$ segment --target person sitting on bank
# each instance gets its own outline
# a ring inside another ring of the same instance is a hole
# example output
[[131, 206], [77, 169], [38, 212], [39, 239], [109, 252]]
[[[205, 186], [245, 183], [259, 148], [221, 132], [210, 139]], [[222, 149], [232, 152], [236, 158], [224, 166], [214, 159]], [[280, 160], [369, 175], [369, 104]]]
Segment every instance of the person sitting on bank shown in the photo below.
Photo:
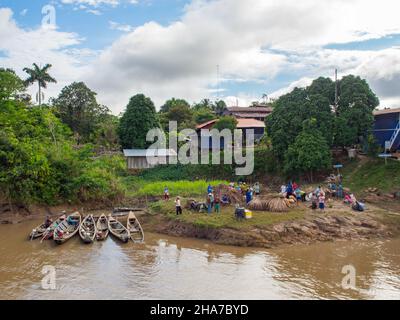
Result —
[[230, 203], [229, 198], [225, 193], [222, 197], [221, 202], [223, 205], [226, 205]]

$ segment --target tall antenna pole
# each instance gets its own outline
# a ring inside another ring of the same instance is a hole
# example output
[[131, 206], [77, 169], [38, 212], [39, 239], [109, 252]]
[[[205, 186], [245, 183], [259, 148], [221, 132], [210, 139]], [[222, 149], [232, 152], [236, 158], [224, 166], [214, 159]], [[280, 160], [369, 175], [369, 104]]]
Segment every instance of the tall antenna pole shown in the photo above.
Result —
[[217, 100], [219, 100], [219, 63], [217, 66]]
[[337, 113], [338, 107], [338, 82], [337, 69], [335, 69], [335, 103], [334, 107], [335, 109], [335, 113]]

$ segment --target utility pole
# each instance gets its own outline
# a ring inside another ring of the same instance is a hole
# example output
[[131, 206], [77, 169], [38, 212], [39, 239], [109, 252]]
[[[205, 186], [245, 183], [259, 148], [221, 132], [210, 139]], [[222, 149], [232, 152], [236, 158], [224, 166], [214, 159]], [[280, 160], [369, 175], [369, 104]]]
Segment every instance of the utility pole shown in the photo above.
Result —
[[217, 102], [219, 99], [219, 63], [217, 66]]

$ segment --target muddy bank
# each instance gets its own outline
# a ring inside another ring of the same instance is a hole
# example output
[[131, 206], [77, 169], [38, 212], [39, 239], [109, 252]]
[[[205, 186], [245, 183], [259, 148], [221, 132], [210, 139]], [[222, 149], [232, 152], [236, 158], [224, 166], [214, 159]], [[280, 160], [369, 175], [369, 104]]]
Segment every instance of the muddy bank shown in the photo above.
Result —
[[280, 223], [271, 226], [255, 227], [247, 229], [221, 228], [211, 228], [201, 227], [185, 222], [174, 220], [169, 220], [161, 215], [152, 216], [148, 215], [143, 218], [143, 224], [146, 230], [172, 236], [197, 238], [209, 240], [218, 244], [248, 247], [259, 247], [270, 248], [285, 244], [309, 244], [317, 242], [322, 242], [340, 240], [361, 240], [379, 238], [391, 238], [400, 234], [400, 230], [398, 225], [392, 225], [384, 223], [371, 216], [362, 216], [364, 217], [338, 215], [310, 216], [305, 219]]

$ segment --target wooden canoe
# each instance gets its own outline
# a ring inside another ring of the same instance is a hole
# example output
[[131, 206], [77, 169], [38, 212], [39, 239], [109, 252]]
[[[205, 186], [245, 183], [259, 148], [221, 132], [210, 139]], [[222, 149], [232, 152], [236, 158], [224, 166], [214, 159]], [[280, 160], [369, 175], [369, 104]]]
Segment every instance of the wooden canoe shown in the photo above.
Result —
[[43, 223], [32, 230], [31, 235], [30, 233], [29, 239], [32, 240], [40, 238], [42, 238], [42, 240], [46, 239], [52, 239], [54, 230], [61, 221], [61, 216], [48, 227], [45, 226], [45, 223]]
[[124, 225], [115, 218], [110, 215], [109, 214], [108, 221], [108, 225], [110, 233], [120, 240], [126, 244], [129, 240], [130, 236], [129, 231]]
[[43, 236], [47, 230], [47, 228], [43, 222], [42, 224], [33, 229], [29, 236], [29, 239], [32, 240], [43, 237]]
[[96, 224], [97, 234], [96, 233], [96, 238], [98, 241], [102, 241], [106, 239], [108, 236], [109, 235], [108, 220], [106, 216], [107, 215], [102, 214], [98, 219]]
[[58, 244], [63, 244], [77, 234], [82, 220], [81, 214], [79, 212], [75, 212], [67, 217], [67, 219], [66, 219], [59, 224], [54, 231], [53, 237], [54, 241]]
[[84, 218], [79, 228], [79, 235], [83, 242], [88, 244], [94, 242], [97, 232], [96, 223], [93, 215], [91, 214]]
[[130, 211], [127, 220], [127, 228], [129, 231], [131, 240], [136, 243], [145, 241], [144, 240], [144, 233], [140, 223], [133, 211]]

